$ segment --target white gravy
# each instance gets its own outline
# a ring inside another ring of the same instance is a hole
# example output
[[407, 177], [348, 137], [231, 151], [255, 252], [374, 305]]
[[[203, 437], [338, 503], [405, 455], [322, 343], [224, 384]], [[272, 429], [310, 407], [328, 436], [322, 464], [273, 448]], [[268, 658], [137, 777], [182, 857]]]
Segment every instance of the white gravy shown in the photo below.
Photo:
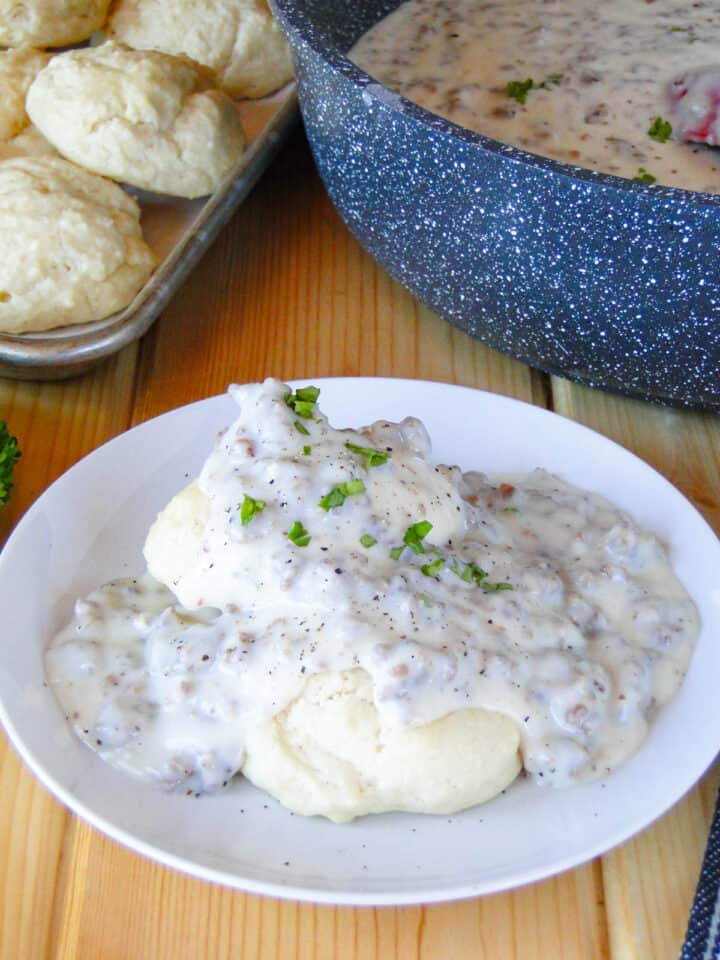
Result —
[[[408, 0], [361, 38], [350, 53], [351, 59], [386, 86], [426, 108], [478, 133], [547, 157], [607, 173], [706, 192], [720, 192], [720, 154], [710, 147], [681, 142], [703, 118], [704, 142], [718, 143], [717, 105], [720, 99], [720, 10], [715, 0], [603, 0]], [[672, 89], [698, 69], [713, 87], [713, 98], [704, 89], [679, 104]], [[653, 139], [648, 133], [657, 117], [675, 127], [666, 143]], [[508, 94], [508, 82], [533, 82], [522, 103]], [[678, 106], [694, 115], [694, 121], [676, 110]]]
[[[245, 732], [255, 719], [283, 711], [315, 672], [363, 667], [372, 678], [382, 725], [418, 725], [466, 707], [488, 708], [512, 717], [520, 730], [524, 768], [540, 783], [560, 786], [603, 776], [639, 747], [657, 710], [673, 696], [684, 676], [698, 631], [698, 617], [660, 542], [601, 496], [575, 488], [542, 470], [502, 480], [431, 463], [427, 434], [419, 421], [378, 422], [361, 432], [335, 430], [314, 405], [311, 418], [301, 418], [286, 404], [287, 386], [273, 380], [231, 390], [241, 410], [237, 421], [220, 436], [198, 480], [210, 507], [196, 556], [169, 590], [149, 576], [112, 582], [76, 603], [75, 617], [52, 642], [46, 656], [47, 676], [76, 734], [107, 761], [141, 777], [195, 793], [221, 787], [243, 768]], [[365, 486], [326, 511], [318, 504], [335, 486], [357, 479]], [[243, 526], [238, 508], [247, 495], [266, 504]], [[312, 539], [303, 546], [287, 537], [296, 520]], [[346, 444], [378, 450], [376, 466]]]

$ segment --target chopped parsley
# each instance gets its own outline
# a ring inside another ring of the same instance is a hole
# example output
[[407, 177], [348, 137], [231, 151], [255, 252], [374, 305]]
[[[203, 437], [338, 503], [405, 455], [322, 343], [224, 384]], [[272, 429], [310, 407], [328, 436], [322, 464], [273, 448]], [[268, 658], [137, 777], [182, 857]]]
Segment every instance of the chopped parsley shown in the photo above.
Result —
[[390, 555], [393, 560], [399, 560], [401, 555], [404, 551], [404, 546], [394, 547], [390, 552]]
[[445, 561], [441, 556], [431, 563], [425, 564], [421, 566], [421, 572], [426, 576], [431, 577], [435, 577], [445, 564]]
[[528, 78], [520, 81], [517, 80], [509, 81], [506, 86], [506, 95], [521, 104], [526, 103], [528, 93], [534, 89], [543, 89], [548, 90], [562, 82], [563, 77], [562, 73], [549, 74], [542, 82], [536, 84], [532, 78]]
[[240, 516], [242, 526], [247, 526], [255, 516], [261, 513], [265, 508], [266, 502], [252, 497], [246, 494], [240, 507]]
[[305, 436], [310, 436], [308, 429], [299, 421], [297, 419], [294, 423], [296, 430], [301, 434]]
[[508, 590], [512, 590], [513, 588], [511, 584], [507, 582], [497, 582], [483, 581], [480, 585], [483, 590], [488, 593]]
[[421, 554], [426, 552], [422, 541], [431, 530], [433, 525], [428, 521], [421, 521], [407, 528], [403, 538], [404, 544], [410, 548], [415, 554]]
[[454, 561], [450, 568], [460, 579], [467, 583], [474, 583], [479, 586], [486, 592], [497, 592], [505, 590], [512, 590], [513, 588], [508, 582], [494, 582], [487, 580], [489, 573], [473, 562], [465, 563]]
[[672, 134], [672, 127], [670, 123], [658, 116], [654, 118], [647, 132], [648, 136], [652, 139], [658, 142], [663, 143], [667, 142], [670, 138]]
[[294, 394], [290, 392], [285, 397], [285, 403], [299, 416], [305, 419], [313, 419], [315, 406], [320, 393], [319, 387], [311, 386], [298, 388]]
[[332, 508], [342, 506], [347, 498], [347, 497], [365, 492], [365, 485], [362, 479], [354, 479], [337, 485], [321, 498], [318, 504], [322, 509], [328, 511]]
[[633, 179], [634, 181], [649, 185], [656, 183], [656, 178], [651, 174], [643, 167], [639, 167], [637, 175]]
[[369, 549], [377, 543], [377, 540], [369, 534], [363, 534], [359, 539], [360, 544], [367, 549]]
[[311, 542], [311, 537], [300, 521], [294, 521], [291, 525], [287, 533], [288, 539], [298, 547], [305, 547]]
[[461, 579], [467, 583], [473, 583], [480, 584], [489, 574], [473, 562], [463, 563], [455, 561], [450, 569]]
[[513, 80], [508, 82], [506, 86], [506, 95], [521, 104], [525, 104], [528, 92], [536, 86], [532, 78], [528, 78], [523, 81]]
[[303, 453], [306, 457], [310, 455], [312, 451], [312, 447], [307, 445], [306, 445], [304, 446], [303, 447]]
[[367, 469], [385, 464], [390, 457], [390, 453], [386, 451], [382, 451], [362, 446], [347, 442], [345, 445], [347, 449], [359, 456], [364, 457], [366, 460], [365, 466]]

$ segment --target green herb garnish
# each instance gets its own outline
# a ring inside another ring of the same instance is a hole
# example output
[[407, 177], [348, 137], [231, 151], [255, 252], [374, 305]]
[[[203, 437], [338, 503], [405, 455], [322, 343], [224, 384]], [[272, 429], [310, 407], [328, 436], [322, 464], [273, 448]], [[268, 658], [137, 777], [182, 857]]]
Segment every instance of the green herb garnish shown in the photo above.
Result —
[[307, 445], [303, 446], [303, 453], [305, 456], [309, 456], [311, 454], [312, 448], [311, 446]]
[[287, 536], [289, 540], [299, 547], [306, 547], [311, 540], [311, 537], [300, 521], [294, 521], [287, 532]]
[[506, 582], [494, 582], [486, 581], [480, 584], [481, 588], [487, 593], [496, 592], [507, 590], [512, 590], [513, 588], [511, 584]]
[[258, 500], [246, 494], [240, 507], [240, 516], [242, 526], [247, 526], [256, 515], [260, 514], [264, 510], [266, 505], [265, 501]]
[[390, 457], [391, 453], [361, 446], [348, 442], [345, 445], [348, 450], [366, 459], [365, 465], [366, 469], [383, 465]]
[[508, 82], [506, 86], [506, 95], [521, 104], [525, 104], [528, 92], [536, 86], [532, 78], [528, 78], [523, 81], [512, 80]]
[[314, 414], [314, 409], [320, 393], [319, 388], [312, 386], [298, 388], [295, 393], [288, 393], [285, 397], [285, 403], [301, 417], [305, 419], [312, 419]]
[[638, 170], [638, 174], [633, 178], [634, 181], [649, 185], [656, 183], [656, 178], [651, 174], [644, 168], [640, 167]]
[[354, 479], [337, 485], [321, 498], [318, 504], [321, 508], [327, 511], [335, 507], [343, 505], [347, 497], [365, 492], [366, 488], [362, 479]]
[[426, 552], [422, 541], [431, 530], [433, 525], [428, 521], [421, 521], [407, 528], [403, 538], [404, 544], [410, 548], [415, 554], [422, 554]]
[[473, 583], [480, 584], [489, 574], [473, 562], [465, 563], [455, 561], [449, 569], [466, 583]]
[[369, 534], [363, 534], [359, 539], [359, 541], [363, 547], [369, 549], [377, 543], [377, 540]]
[[294, 423], [296, 430], [301, 434], [305, 436], [310, 436], [308, 429], [300, 422], [296, 420]]
[[531, 77], [521, 81], [515, 80], [509, 81], [506, 86], [506, 92], [507, 96], [522, 104], [526, 103], [528, 93], [534, 89], [543, 89], [548, 90], [562, 82], [563, 77], [563, 73], [555, 73], [547, 76], [544, 80], [537, 84]]
[[661, 143], [667, 142], [670, 138], [672, 134], [672, 127], [670, 123], [660, 117], [655, 117], [650, 126], [647, 132], [648, 136], [654, 140]]
[[16, 438], [10, 434], [5, 422], [0, 419], [0, 505], [7, 503], [13, 485], [12, 480], [13, 471], [21, 455]]
[[489, 573], [473, 562], [465, 563], [455, 561], [450, 568], [460, 579], [467, 583], [474, 583], [479, 586], [486, 592], [496, 592], [504, 590], [513, 590], [511, 584], [504, 582], [494, 582], [487, 580]]
[[445, 564], [445, 560], [440, 557], [431, 563], [422, 565], [421, 567], [421, 571], [425, 576], [434, 577]]
[[394, 547], [390, 552], [390, 555], [392, 559], [396, 561], [399, 560], [405, 548], [404, 546]]

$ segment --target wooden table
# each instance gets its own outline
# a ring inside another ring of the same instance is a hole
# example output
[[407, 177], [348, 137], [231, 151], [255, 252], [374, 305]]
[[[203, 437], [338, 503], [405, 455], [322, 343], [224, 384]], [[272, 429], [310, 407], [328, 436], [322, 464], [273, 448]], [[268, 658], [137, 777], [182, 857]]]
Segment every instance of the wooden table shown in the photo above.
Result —
[[[20, 439], [23, 453], [11, 506], [0, 514], [0, 543], [22, 513], [52, 480], [95, 447], [137, 423], [182, 404], [223, 391], [229, 381], [347, 375], [416, 377], [480, 387], [549, 407], [615, 439], [655, 466], [684, 492], [720, 531], [720, 418], [621, 399], [547, 377], [479, 344], [432, 315], [381, 270], [352, 239], [324, 194], [302, 135], [297, 134], [149, 335], [88, 375], [60, 384], [0, 381], [0, 413]], [[23, 767], [12, 748], [0, 737], [0, 957], [4, 960], [29, 960], [34, 957], [171, 960], [211, 957], [251, 960], [548, 960], [593, 960], [669, 960], [678, 954], [698, 873], [718, 782], [717, 769], [668, 814], [634, 840], [579, 869], [511, 893], [452, 904], [400, 909], [357, 909], [304, 905], [250, 896], [188, 878], [143, 859], [100, 835], [61, 807]]]

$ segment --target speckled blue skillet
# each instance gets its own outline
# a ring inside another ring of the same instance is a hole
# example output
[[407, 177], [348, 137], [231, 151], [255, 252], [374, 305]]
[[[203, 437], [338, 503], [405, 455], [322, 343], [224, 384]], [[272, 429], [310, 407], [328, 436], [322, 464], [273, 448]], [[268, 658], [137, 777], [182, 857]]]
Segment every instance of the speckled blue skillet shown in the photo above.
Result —
[[332, 200], [359, 241], [395, 277], [437, 313], [484, 342], [541, 369], [591, 385], [647, 399], [720, 411], [720, 197], [642, 184], [560, 164], [471, 133], [386, 91], [342, 55], [369, 26], [398, 5], [398, 0], [272, 0], [293, 48], [303, 115], [315, 158]]

